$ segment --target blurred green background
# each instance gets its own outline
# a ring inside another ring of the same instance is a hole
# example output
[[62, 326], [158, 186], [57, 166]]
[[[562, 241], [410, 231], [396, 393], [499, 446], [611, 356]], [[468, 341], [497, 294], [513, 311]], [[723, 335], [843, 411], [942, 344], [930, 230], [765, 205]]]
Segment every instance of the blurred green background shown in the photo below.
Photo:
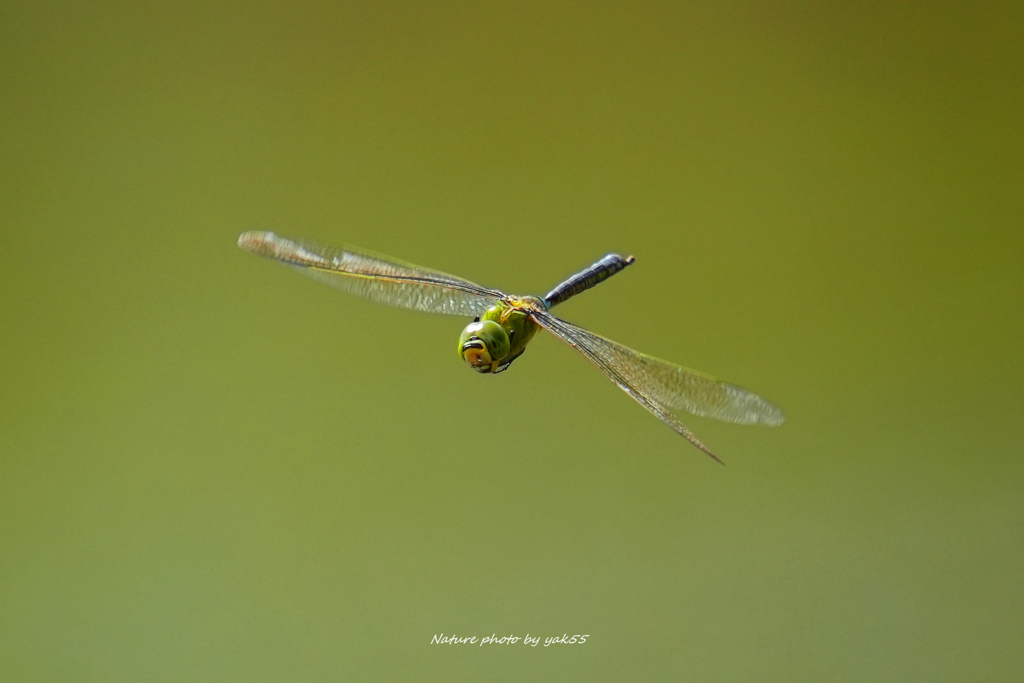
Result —
[[[0, 6], [0, 673], [3, 681], [672, 680], [727, 681], [1010, 681], [1024, 678], [1024, 509], [1022, 316], [1024, 183], [1024, 11], [1020, 3], [483, 3], [6, 3]], [[685, 420], [728, 464], [722, 469], [637, 406], [569, 348], [542, 336], [508, 374], [481, 378], [459, 362], [454, 345], [465, 320], [384, 308], [328, 289], [236, 248], [237, 234], [250, 228], [348, 242], [515, 292], [539, 294], [610, 250], [637, 256], [637, 266], [560, 309], [560, 315], [633, 347], [713, 373], [769, 396], [788, 412], [778, 430]], [[591, 635], [586, 645], [457, 647], [429, 644], [438, 635]]]

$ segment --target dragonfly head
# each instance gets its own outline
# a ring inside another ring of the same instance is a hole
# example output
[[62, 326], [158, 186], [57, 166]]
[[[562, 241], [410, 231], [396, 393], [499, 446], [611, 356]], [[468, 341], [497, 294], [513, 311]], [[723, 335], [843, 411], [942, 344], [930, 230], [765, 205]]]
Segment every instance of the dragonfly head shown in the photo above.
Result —
[[510, 350], [510, 340], [504, 328], [499, 324], [491, 320], [484, 320], [471, 322], [460, 335], [458, 350], [461, 357], [475, 370], [482, 373], [490, 373], [495, 371], [501, 362], [508, 354]]

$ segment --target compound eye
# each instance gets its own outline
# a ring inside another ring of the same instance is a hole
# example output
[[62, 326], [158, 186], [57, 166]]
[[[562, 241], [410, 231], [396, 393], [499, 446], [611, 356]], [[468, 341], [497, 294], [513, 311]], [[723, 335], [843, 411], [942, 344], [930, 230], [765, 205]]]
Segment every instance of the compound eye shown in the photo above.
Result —
[[460, 337], [458, 350], [460, 355], [473, 369], [484, 373], [493, 372], [500, 362], [508, 355], [510, 348], [509, 337], [500, 324], [490, 320], [472, 322], [465, 328]]

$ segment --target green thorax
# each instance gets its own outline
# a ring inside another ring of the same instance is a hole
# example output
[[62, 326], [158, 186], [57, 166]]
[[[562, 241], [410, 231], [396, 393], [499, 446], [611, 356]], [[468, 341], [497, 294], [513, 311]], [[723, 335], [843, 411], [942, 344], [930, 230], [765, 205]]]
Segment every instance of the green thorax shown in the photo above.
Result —
[[526, 346], [539, 329], [538, 325], [530, 316], [528, 308], [503, 301], [490, 308], [481, 316], [481, 320], [491, 320], [501, 325], [509, 337], [510, 345], [509, 353], [504, 359], [500, 359], [502, 363], [509, 362], [523, 352]]
[[486, 311], [482, 316], [467, 326], [460, 337], [458, 347], [460, 356], [475, 370], [482, 373], [497, 373], [506, 369], [524, 350], [539, 328], [530, 313], [537, 310], [546, 310], [546, 305], [542, 300], [531, 297], [505, 297]]

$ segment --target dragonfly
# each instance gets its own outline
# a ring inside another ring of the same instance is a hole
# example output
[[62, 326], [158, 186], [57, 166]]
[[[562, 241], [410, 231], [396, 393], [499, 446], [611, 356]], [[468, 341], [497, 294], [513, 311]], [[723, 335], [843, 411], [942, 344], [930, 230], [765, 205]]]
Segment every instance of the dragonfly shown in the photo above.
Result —
[[776, 405], [752, 392], [703, 373], [638, 352], [553, 315], [551, 309], [602, 282], [634, 263], [635, 258], [610, 254], [561, 283], [544, 297], [505, 294], [462, 278], [350, 246], [339, 246], [308, 240], [293, 240], [270, 232], [254, 231], [241, 234], [237, 243], [242, 250], [287, 264], [313, 279], [369, 300], [401, 308], [473, 318], [459, 337], [457, 350], [461, 358], [474, 370], [483, 374], [497, 374], [507, 370], [541, 329], [546, 330], [590, 360], [619, 388], [713, 460], [723, 462], [678, 419], [674, 410], [739, 424], [780, 425], [785, 415]]

